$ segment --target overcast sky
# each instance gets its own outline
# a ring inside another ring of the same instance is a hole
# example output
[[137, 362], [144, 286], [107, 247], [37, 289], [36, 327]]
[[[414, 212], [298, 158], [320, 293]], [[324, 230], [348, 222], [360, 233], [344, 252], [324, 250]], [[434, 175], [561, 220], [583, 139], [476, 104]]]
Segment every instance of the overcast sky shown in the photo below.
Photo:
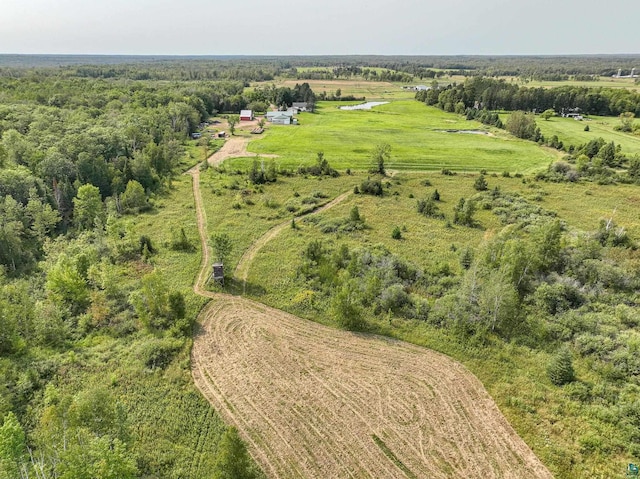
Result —
[[555, 54], [640, 53], [640, 0], [397, 0], [313, 0], [0, 0], [0, 53], [97, 54], [236, 55], [399, 54], [413, 55], [490, 54]]

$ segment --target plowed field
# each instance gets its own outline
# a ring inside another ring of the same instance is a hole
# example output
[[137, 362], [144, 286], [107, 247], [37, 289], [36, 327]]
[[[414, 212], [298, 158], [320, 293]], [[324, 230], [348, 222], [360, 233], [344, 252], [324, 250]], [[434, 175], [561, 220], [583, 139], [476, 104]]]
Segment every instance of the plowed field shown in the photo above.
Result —
[[203, 328], [195, 341], [193, 351], [193, 376], [201, 391], [228, 420], [237, 426], [250, 446], [250, 452], [271, 478], [332, 478], [355, 477], [390, 478], [439, 478], [462, 477], [503, 478], [548, 478], [552, 476], [506, 421], [479, 381], [461, 365], [438, 353], [402, 342], [380, 337], [338, 331], [241, 298], [219, 295], [205, 312]]

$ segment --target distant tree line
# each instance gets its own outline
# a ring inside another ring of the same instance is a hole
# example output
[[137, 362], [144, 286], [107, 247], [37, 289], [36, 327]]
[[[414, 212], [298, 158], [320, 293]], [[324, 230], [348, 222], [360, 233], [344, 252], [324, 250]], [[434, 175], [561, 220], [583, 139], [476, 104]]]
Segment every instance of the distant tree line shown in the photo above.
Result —
[[[278, 77], [310, 79], [348, 78], [352, 76], [362, 76], [371, 80], [394, 81], [404, 82], [449, 75], [478, 76], [506, 76], [549, 81], [563, 81], [569, 79], [587, 81], [591, 78], [614, 75], [618, 70], [629, 71], [633, 68], [638, 68], [640, 57], [632, 55], [574, 56], [396, 56], [370, 55], [333, 56], [231, 57], [181, 57], [163, 56], [146, 57], [100, 56], [0, 55], [0, 76], [27, 77], [35, 73], [40, 76], [100, 78], [126, 78], [140, 80], [177, 80], [184, 81], [223, 80], [240, 81], [246, 84], [253, 81], [270, 81]], [[303, 67], [320, 67], [325, 70], [299, 71]], [[388, 71], [379, 72], [374, 69], [383, 69]]]
[[416, 99], [450, 112], [463, 112], [468, 108], [512, 111], [517, 110], [542, 112], [548, 109], [553, 109], [558, 112], [579, 108], [581, 113], [606, 116], [617, 116], [625, 112], [633, 112], [636, 116], [640, 116], [640, 94], [627, 89], [593, 88], [574, 86], [565, 86], [553, 88], [529, 88], [504, 81], [483, 77], [471, 77], [463, 83], [441, 87], [435, 86], [430, 90], [416, 92]]

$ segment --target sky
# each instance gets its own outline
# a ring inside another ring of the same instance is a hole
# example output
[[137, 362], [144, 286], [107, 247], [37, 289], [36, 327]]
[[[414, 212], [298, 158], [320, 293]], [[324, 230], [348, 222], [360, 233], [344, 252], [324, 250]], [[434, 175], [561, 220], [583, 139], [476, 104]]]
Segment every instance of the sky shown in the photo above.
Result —
[[640, 53], [640, 37], [637, 23], [640, 18], [640, 0], [399, 0], [392, 2], [385, 0], [129, 0], [0, 0], [0, 53], [19, 54], [222, 55], [337, 55], [360, 54], [405, 55], [527, 55]]

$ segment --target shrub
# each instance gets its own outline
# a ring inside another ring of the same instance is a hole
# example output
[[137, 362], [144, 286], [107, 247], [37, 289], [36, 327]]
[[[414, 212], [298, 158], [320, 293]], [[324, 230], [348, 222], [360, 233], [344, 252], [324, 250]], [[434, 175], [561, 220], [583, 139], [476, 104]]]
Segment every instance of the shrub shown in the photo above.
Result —
[[147, 253], [148, 254], [152, 254], [156, 252], [156, 250], [153, 245], [151, 240], [148, 236], [144, 235], [142, 235], [139, 239], [139, 252], [141, 255], [145, 253], [145, 249]]
[[332, 302], [332, 313], [339, 326], [347, 330], [354, 331], [358, 331], [363, 329], [365, 325], [361, 309], [357, 304], [354, 297], [352, 288], [345, 284], [342, 290], [335, 295]]
[[464, 198], [460, 198], [459, 202], [454, 209], [454, 223], [466, 226], [473, 226], [475, 223], [473, 217], [475, 213], [475, 203], [471, 200], [465, 200]]
[[130, 180], [127, 185], [125, 190], [120, 199], [122, 208], [126, 212], [139, 213], [137, 212], [143, 211], [149, 208], [146, 195], [144, 189], [140, 183], [134, 180]]
[[463, 269], [467, 270], [470, 268], [473, 261], [473, 251], [470, 247], [466, 247], [462, 252], [460, 256], [460, 264]]
[[393, 230], [391, 235], [393, 239], [399, 240], [402, 239], [402, 235], [401, 230], [398, 226], [395, 226]]
[[[302, 166], [298, 168], [298, 173], [303, 175], [307, 174], [320, 177], [323, 176], [338, 177], [339, 175], [338, 171], [332, 168], [324, 157], [324, 152], [318, 152], [317, 157], [316, 164], [311, 166]], [[348, 170], [347, 174], [350, 175], [350, 170]]]
[[182, 339], [164, 338], [162, 339], [153, 339], [142, 346], [140, 355], [145, 366], [150, 369], [163, 369], [167, 367], [175, 355], [182, 348]]
[[350, 211], [349, 220], [352, 222], [358, 222], [363, 221], [358, 208], [355, 204]]
[[440, 212], [435, 200], [431, 197], [430, 199], [417, 200], [417, 209], [419, 213], [427, 217], [436, 218], [444, 218], [444, 214]]
[[383, 196], [383, 189], [382, 184], [380, 180], [372, 180], [368, 179], [363, 181], [360, 187], [360, 190], [362, 193], [377, 196]]
[[175, 229], [171, 241], [170, 246], [172, 250], [176, 251], [191, 252], [195, 250], [195, 246], [193, 244], [186, 235], [184, 228], [180, 227], [180, 232], [176, 234]]
[[379, 298], [379, 309], [384, 312], [391, 311], [395, 313], [399, 313], [406, 307], [412, 305], [409, 296], [402, 285], [395, 283], [383, 290]]

